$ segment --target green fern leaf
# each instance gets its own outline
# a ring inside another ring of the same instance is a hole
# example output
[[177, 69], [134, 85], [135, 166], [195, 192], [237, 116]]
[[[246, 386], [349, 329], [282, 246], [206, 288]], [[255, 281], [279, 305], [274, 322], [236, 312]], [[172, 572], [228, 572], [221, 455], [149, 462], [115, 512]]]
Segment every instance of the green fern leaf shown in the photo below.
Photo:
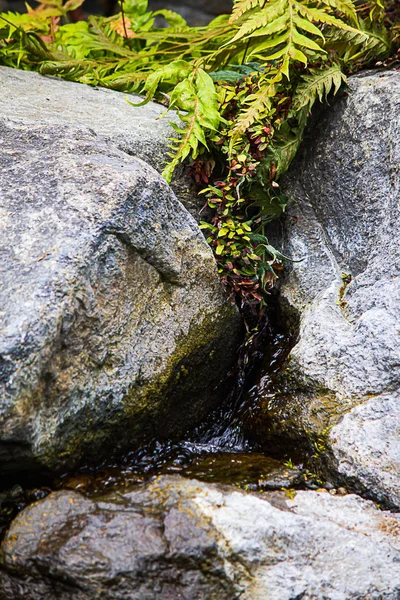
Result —
[[286, 26], [289, 16], [285, 10], [286, 8], [286, 3], [278, 0], [278, 1], [272, 3], [266, 8], [260, 11], [254, 16], [247, 19], [233, 38], [227, 44], [232, 44], [254, 32], [257, 30], [257, 35], [268, 35], [281, 30]]
[[[325, 6], [317, 8], [311, 0], [277, 0], [269, 2], [263, 9], [258, 3], [241, 3], [242, 14], [246, 13], [246, 5], [251, 12], [249, 16], [226, 46], [242, 41], [250, 42], [248, 58], [256, 58], [264, 62], [277, 61], [281, 63], [281, 71], [288, 79], [290, 74], [290, 63], [297, 61], [308, 64], [308, 55], [313, 53], [320, 56], [326, 53], [324, 33], [315, 24], [327, 25], [338, 30], [351, 32], [360, 36], [360, 30], [349, 25], [342, 19], [332, 14], [332, 10], [346, 9], [345, 17], [354, 20], [355, 16], [354, 7], [351, 12], [351, 0], [325, 0]], [[369, 36], [365, 35], [364, 40]]]
[[276, 146], [273, 150], [274, 160], [276, 167], [276, 178], [278, 178], [286, 172], [296, 154], [302, 140], [302, 131], [297, 132], [293, 132], [288, 139], [284, 140]]
[[249, 54], [249, 58], [253, 56], [257, 57], [261, 60], [266, 61], [274, 60], [284, 55], [287, 50], [283, 47], [279, 49], [274, 53], [270, 55], [265, 55], [259, 54], [262, 52], [270, 48], [275, 48], [286, 42], [290, 37], [290, 32], [286, 30], [283, 34], [268, 39], [254, 47]]
[[292, 33], [293, 45], [314, 50], [318, 53], [324, 53], [325, 51], [318, 44], [308, 37], [302, 34], [293, 26]]
[[257, 121], [267, 116], [272, 107], [272, 98], [275, 96], [276, 90], [275, 82], [273, 78], [260, 85], [259, 89], [256, 94], [250, 95], [246, 100], [244, 110], [241, 111], [238, 116], [236, 122], [231, 131], [231, 136], [230, 147], [233, 148], [247, 130]]
[[290, 115], [292, 117], [296, 116], [299, 111], [305, 107], [308, 113], [317, 99], [322, 102], [328, 95], [333, 87], [335, 95], [343, 83], [346, 83], [347, 79], [338, 63], [336, 63], [330, 67], [321, 71], [320, 69], [310, 69], [309, 74], [303, 75], [302, 80], [298, 85], [292, 103]]
[[[330, 8], [343, 14], [356, 26], [358, 22], [357, 14], [354, 2], [351, 0], [321, 0], [321, 3]], [[380, 2], [382, 0], [372, 0]]]
[[155, 95], [159, 86], [163, 81], [167, 81], [172, 85], [176, 85], [187, 77], [192, 71], [192, 66], [184, 60], [173, 61], [173, 62], [154, 71], [147, 79], [144, 89], [146, 96], [144, 100], [139, 104], [135, 104], [128, 101], [133, 107], [139, 107], [148, 103]]
[[258, 6], [262, 8], [266, 2], [266, 0], [235, 0], [234, 5], [230, 19], [231, 24], [241, 18], [245, 13], [254, 8]]
[[373, 58], [383, 58], [389, 55], [391, 46], [389, 36], [386, 29], [376, 24], [370, 25], [359, 19], [359, 29], [354, 31], [342, 31], [335, 29], [331, 29], [325, 32], [326, 43], [326, 47], [336, 52], [343, 60], [345, 64], [351, 62], [357, 62], [365, 65]]
[[378, 24], [372, 24], [368, 27], [366, 23], [360, 20], [360, 29], [364, 32], [368, 39], [362, 43], [360, 43], [358, 48], [354, 47], [347, 49], [344, 58], [345, 63], [362, 59], [363, 62], [367, 62], [372, 59], [383, 58], [387, 57], [389, 54], [391, 45], [388, 33], [386, 29]]
[[[312, 21], [323, 23], [331, 25], [340, 30], [348, 31], [360, 35], [360, 31], [344, 22], [343, 20], [336, 17], [323, 10], [307, 6], [306, 3], [301, 2], [297, 2], [293, 0], [296, 7], [296, 10], [311, 22]], [[366, 34], [364, 38], [368, 37]]]
[[297, 14], [293, 15], [293, 20], [296, 26], [301, 29], [313, 35], [321, 37], [324, 41], [324, 37], [321, 31], [311, 22], [301, 17]]
[[181, 120], [185, 126], [180, 129], [176, 124], [170, 123], [181, 137], [172, 139], [171, 150], [173, 159], [163, 171], [163, 175], [169, 183], [177, 165], [182, 162], [190, 153], [194, 159], [198, 154], [199, 144], [207, 148], [206, 134], [217, 130], [221, 119], [218, 108], [218, 98], [212, 78], [202, 69], [199, 69], [193, 74], [177, 84], [171, 94], [170, 108], [176, 109]]

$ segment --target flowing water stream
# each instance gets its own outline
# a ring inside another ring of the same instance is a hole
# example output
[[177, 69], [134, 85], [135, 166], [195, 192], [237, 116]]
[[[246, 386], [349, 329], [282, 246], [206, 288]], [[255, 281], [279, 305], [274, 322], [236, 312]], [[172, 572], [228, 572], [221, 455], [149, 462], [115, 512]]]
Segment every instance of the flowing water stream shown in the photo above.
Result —
[[318, 487], [323, 483], [306, 471], [307, 456], [292, 446], [275, 449], [271, 444], [267, 447], [256, 430], [260, 417], [259, 412], [261, 400], [272, 401], [277, 393], [276, 377], [293, 344], [293, 340], [281, 331], [269, 332], [267, 346], [262, 339], [261, 344], [267, 351], [262, 360], [260, 351], [254, 351], [254, 343], [249, 351], [244, 347], [241, 356], [242, 367], [237, 369], [234, 385], [222, 405], [214, 412], [196, 429], [188, 433], [182, 441], [154, 442], [141, 449], [115, 458], [96, 468], [85, 466], [74, 473], [45, 481], [21, 481], [11, 486], [3, 483], [3, 492], [0, 491], [0, 536], [17, 513], [28, 504], [45, 496], [55, 489], [74, 489], [90, 496], [101, 495], [112, 489], [122, 489], [143, 483], [160, 474], [176, 474], [209, 482], [235, 485], [245, 489], [257, 491], [299, 487]]
[[304, 457], [292, 447], [275, 452], [270, 447], [267, 453], [262, 443], [252, 429], [253, 416], [257, 411], [260, 399], [273, 398], [275, 393], [275, 377], [292, 346], [290, 338], [281, 332], [276, 332], [269, 338], [268, 351], [254, 373], [244, 377], [243, 373], [237, 377], [234, 388], [221, 406], [199, 427], [187, 435], [184, 440], [177, 442], [155, 442], [137, 451], [127, 454], [96, 469], [84, 468], [72, 476], [65, 475], [56, 482], [57, 487], [75, 489], [91, 495], [99, 494], [109, 489], [139, 484], [157, 475], [164, 474], [176, 474], [209, 482], [237, 485], [246, 489], [278, 489], [301, 484], [302, 478]]

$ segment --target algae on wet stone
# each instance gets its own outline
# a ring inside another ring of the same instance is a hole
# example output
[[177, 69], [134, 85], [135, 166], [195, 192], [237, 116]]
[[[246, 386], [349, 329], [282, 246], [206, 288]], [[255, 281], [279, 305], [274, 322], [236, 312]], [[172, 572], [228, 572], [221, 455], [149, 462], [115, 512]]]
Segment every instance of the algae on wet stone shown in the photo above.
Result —
[[[202, 367], [222, 358], [224, 350], [224, 342], [229, 345], [231, 333], [227, 326], [232, 316], [232, 307], [228, 301], [222, 309], [218, 319], [212, 318], [208, 314], [199, 315], [199, 322], [192, 326], [186, 334], [182, 333], [176, 340], [176, 347], [162, 372], [157, 375], [157, 379], [148, 384], [138, 381], [124, 400], [126, 417], [137, 416], [138, 411], [146, 410], [151, 404], [158, 404], [160, 408], [160, 418], [169, 416], [176, 423], [182, 420], [186, 421], [188, 417], [187, 411], [191, 407], [186, 407], [186, 414], [181, 413], [181, 402], [185, 402], [190, 394], [194, 405], [197, 388], [203, 390], [205, 386], [209, 387], [209, 381], [205, 382]], [[168, 389], [174, 389], [174, 396], [169, 404], [164, 404]], [[224, 378], [220, 375], [209, 377], [217, 387], [222, 382]], [[216, 348], [215, 339], [221, 340], [221, 344]], [[209, 409], [212, 407], [211, 397]]]

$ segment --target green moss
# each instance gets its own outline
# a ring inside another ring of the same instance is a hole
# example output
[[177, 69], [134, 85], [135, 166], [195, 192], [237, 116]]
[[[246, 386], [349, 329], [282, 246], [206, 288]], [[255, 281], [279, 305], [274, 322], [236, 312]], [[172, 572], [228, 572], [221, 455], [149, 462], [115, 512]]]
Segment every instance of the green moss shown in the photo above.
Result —
[[[64, 436], [57, 446], [51, 439], [40, 450], [42, 464], [51, 469], [58, 469], [64, 465], [75, 466], [81, 459], [96, 462], [103, 456], [122, 449], [131, 449], [156, 437], [175, 436], [182, 434], [188, 427], [196, 425], [204, 415], [220, 398], [220, 392], [217, 388], [221, 372], [228, 372], [235, 355], [236, 345], [240, 339], [232, 339], [233, 308], [227, 303], [217, 316], [204, 315], [202, 320], [191, 327], [187, 335], [182, 334], [176, 342], [176, 347], [168, 359], [164, 361], [164, 367], [148, 381], [138, 383], [131, 388], [123, 400], [122, 405], [106, 418], [105, 414], [96, 414], [96, 406], [86, 406], [82, 409], [79, 420], [75, 414], [70, 424], [65, 422], [57, 437]], [[75, 429], [77, 422], [81, 423], [80, 430]]]
[[[212, 362], [221, 359], [222, 348], [215, 348], [218, 344], [217, 340], [226, 338], [226, 325], [232, 321], [232, 307], [226, 304], [218, 319], [205, 314], [201, 323], [191, 327], [187, 335], [182, 335], [177, 339], [174, 351], [167, 361], [162, 371], [155, 376], [150, 382], [133, 387], [124, 400], [126, 416], [134, 416], [151, 408], [152, 410], [163, 401], [173, 387], [180, 385], [185, 385], [184, 379], [194, 376], [195, 381], [199, 379], [198, 374], [193, 373], [193, 367], [200, 367], [202, 377], [206, 376], [203, 360], [206, 356]], [[206, 368], [207, 374], [211, 368], [209, 364]]]
[[338, 422], [342, 415], [351, 410], [356, 403], [354, 399], [340, 397], [332, 390], [304, 374], [303, 370], [293, 357], [289, 358], [278, 376], [274, 386], [265, 397], [261, 398], [248, 429], [263, 443], [273, 444], [275, 448], [288, 447], [291, 443], [294, 448], [305, 450], [308, 454], [319, 455], [328, 450], [329, 444], [329, 433], [332, 427]]

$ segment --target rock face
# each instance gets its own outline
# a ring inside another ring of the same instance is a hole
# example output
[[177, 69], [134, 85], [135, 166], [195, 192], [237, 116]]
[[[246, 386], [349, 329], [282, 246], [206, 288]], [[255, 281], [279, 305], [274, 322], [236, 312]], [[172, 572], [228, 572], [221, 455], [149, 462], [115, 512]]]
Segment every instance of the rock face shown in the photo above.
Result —
[[[173, 111], [166, 116], [160, 119], [166, 108], [152, 102], [143, 107], [132, 107], [126, 100], [136, 103], [140, 102], [142, 98], [102, 88], [96, 88], [52, 77], [44, 77], [36, 73], [18, 70], [0, 66], [0, 117], [26, 124], [27, 127], [40, 124], [46, 127], [66, 127], [81, 131], [85, 129], [89, 136], [95, 135], [104, 141], [110, 142], [125, 153], [142, 159], [161, 173], [168, 160], [169, 138], [176, 134], [168, 121], [180, 122]], [[197, 191], [190, 178], [182, 168], [177, 168], [171, 185], [179, 199], [197, 220], [203, 203], [197, 200]]]
[[356, 489], [392, 506], [400, 507], [400, 145], [400, 72], [370, 72], [350, 79], [349, 91], [324, 112], [315, 117], [298, 158], [293, 164], [285, 184], [286, 191], [295, 202], [286, 220], [283, 244], [285, 254], [305, 260], [294, 264], [282, 287], [281, 300], [287, 315], [297, 314], [300, 321], [298, 341], [291, 353], [282, 376], [288, 383], [271, 416], [272, 421], [292, 435], [317, 441], [319, 449], [327, 449], [331, 468]]
[[235, 598], [246, 600], [291, 600], [295, 598], [396, 600], [400, 592], [400, 515], [381, 512], [370, 502], [353, 495], [342, 497], [314, 492], [298, 492], [291, 501], [282, 494], [252, 495], [230, 488], [222, 488], [176, 477], [161, 477], [144, 489], [109, 496], [95, 501], [73, 492], [55, 492], [44, 500], [25, 509], [14, 521], [3, 543], [1, 556], [0, 596], [5, 600], [90, 600], [97, 598], [104, 600], [231, 600]]
[[[213, 256], [196, 224], [159, 174], [143, 161], [128, 155], [87, 128], [57, 124], [50, 105], [42, 107], [42, 119], [34, 107], [26, 120], [15, 110], [13, 117], [0, 100], [0, 280], [0, 469], [31, 468], [35, 462], [53, 469], [73, 467], [79, 458], [99, 461], [112, 450], [136, 445], [155, 436], [175, 436], [199, 420], [219, 397], [218, 385], [233, 362], [240, 329], [239, 315], [225, 299], [219, 283]], [[107, 112], [107, 102], [97, 118], [119, 120]], [[148, 116], [149, 123], [156, 109], [151, 105]], [[49, 99], [54, 86], [50, 81]]]
[[[141, 98], [102, 88], [96, 88], [52, 77], [44, 77], [36, 73], [18, 70], [0, 66], [0, 101], [1, 111], [0, 116], [4, 119], [36, 126], [40, 125], [58, 127], [66, 126], [78, 130], [83, 128], [91, 131], [90, 136], [99, 136], [102, 140], [114, 143], [119, 149], [128, 154], [142, 159], [158, 170], [162, 170], [167, 158], [168, 138], [173, 132], [167, 118], [159, 119], [160, 115], [165, 111], [165, 107], [151, 102], [145, 106], [136, 108], [129, 105], [126, 98], [134, 103], [141, 102]], [[171, 112], [171, 120], [175, 116]]]

